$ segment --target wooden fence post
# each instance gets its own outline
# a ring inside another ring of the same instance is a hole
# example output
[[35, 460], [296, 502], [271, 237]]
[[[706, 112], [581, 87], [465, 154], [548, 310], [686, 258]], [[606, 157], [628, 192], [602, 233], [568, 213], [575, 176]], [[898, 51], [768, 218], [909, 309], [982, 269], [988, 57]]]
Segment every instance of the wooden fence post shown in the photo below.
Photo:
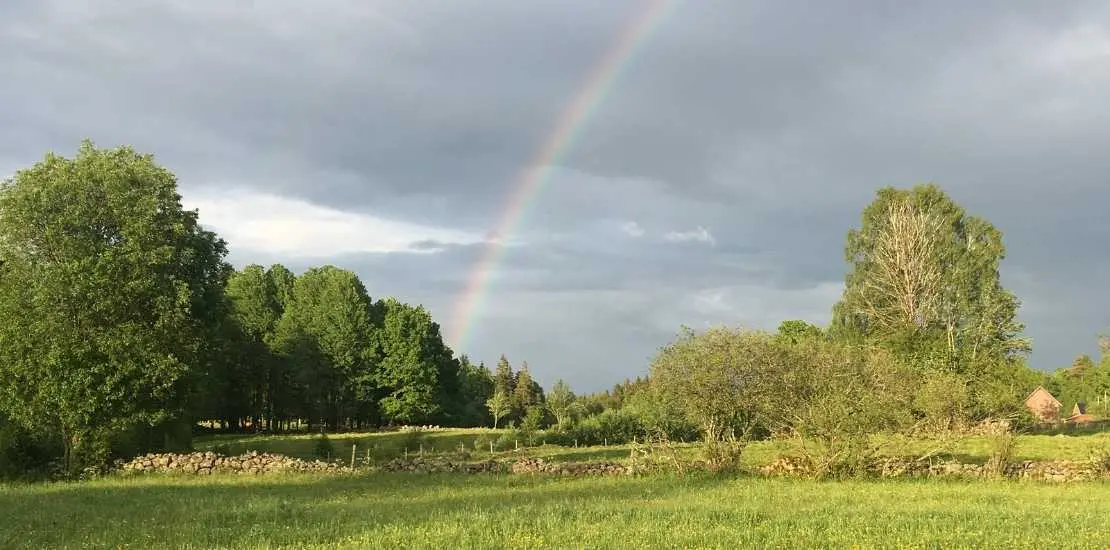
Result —
[[356, 456], [357, 444], [353, 443], [352, 445], [350, 465], [351, 469], [354, 469], [355, 465]]

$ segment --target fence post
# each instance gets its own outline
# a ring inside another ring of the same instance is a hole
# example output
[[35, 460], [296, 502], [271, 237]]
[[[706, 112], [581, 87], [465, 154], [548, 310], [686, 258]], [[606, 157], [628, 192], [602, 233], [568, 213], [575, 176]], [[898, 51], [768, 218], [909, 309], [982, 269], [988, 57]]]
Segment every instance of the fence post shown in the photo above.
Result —
[[356, 455], [357, 444], [352, 444], [351, 458], [350, 465], [351, 469], [354, 469], [355, 465]]

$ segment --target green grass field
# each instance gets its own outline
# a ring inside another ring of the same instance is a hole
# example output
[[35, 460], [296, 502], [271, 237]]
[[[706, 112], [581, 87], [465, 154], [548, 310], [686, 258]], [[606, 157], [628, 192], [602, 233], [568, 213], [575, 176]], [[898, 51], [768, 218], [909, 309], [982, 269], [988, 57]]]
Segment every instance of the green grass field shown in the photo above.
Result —
[[[426, 454], [454, 452], [462, 446], [477, 460], [517, 455], [514, 451], [496, 451], [491, 455], [486, 444], [474, 445], [479, 437], [495, 439], [504, 432], [490, 429], [445, 429], [425, 433], [418, 442], [399, 432], [352, 434], [334, 434], [329, 436], [338, 458], [349, 459], [353, 444], [360, 461], [364, 459], [367, 450], [371, 450], [371, 459], [376, 461], [405, 455], [414, 456], [422, 450]], [[1017, 438], [1014, 460], [1085, 460], [1099, 452], [1110, 452], [1110, 432], [1069, 435], [1022, 435]], [[197, 438], [194, 447], [198, 450], [222, 449], [235, 455], [251, 450], [277, 453], [300, 458], [312, 458], [314, 437], [305, 435], [248, 436], [223, 435]], [[551, 461], [619, 460], [629, 457], [629, 446], [621, 445], [572, 448], [546, 445], [523, 450], [525, 455], [541, 457]], [[962, 462], [983, 463], [989, 454], [989, 443], [986, 437], [973, 436], [965, 438], [946, 451], [947, 455]], [[752, 467], [768, 463], [778, 455], [791, 452], [790, 444], [782, 442], [757, 442], [746, 448], [744, 462]], [[937, 446], [937, 442], [925, 440], [902, 440], [899, 444], [891, 446], [888, 452], [924, 454]], [[696, 454], [696, 444], [682, 444], [675, 446], [683, 453]]]
[[556, 478], [531, 476], [367, 474], [332, 477], [314, 475], [116, 478], [83, 483], [0, 486], [0, 547], [13, 549], [72, 548], [330, 548], [973, 548], [1110, 548], [1110, 483], [1058, 485], [1011, 482], [906, 481], [818, 483], [778, 479], [688, 477], [602, 478]]
[[[523, 475], [402, 474], [362, 472], [330, 476], [313, 474], [113, 477], [87, 482], [0, 484], [0, 548], [333, 548], [1038, 548], [1043, 547], [1110, 548], [1110, 482], [1091, 482], [1054, 485], [1034, 482], [938, 479], [824, 482], [748, 477], [675, 476], [566, 478]], [[1110, 433], [1018, 437], [1015, 460], [1084, 459], [1110, 446]], [[217, 436], [197, 439], [197, 449], [260, 450], [310, 458], [314, 442], [310, 436]], [[331, 435], [337, 453], [349, 456], [351, 445], [375, 449], [375, 459], [400, 454], [415, 440], [397, 433]], [[461, 442], [479, 461], [490, 454], [474, 451], [475, 438], [501, 435], [490, 430], [442, 430], [421, 437], [426, 454], [454, 452]], [[628, 456], [628, 446], [565, 448], [550, 445], [521, 452], [554, 460], [622, 459]], [[986, 459], [988, 440], [974, 437], [961, 441], [951, 453], [965, 462]], [[787, 448], [781, 442], [752, 444], [744, 459], [750, 466], [765, 463]], [[923, 453], [933, 442], [907, 441], [903, 449]], [[697, 454], [695, 445], [684, 445], [679, 452]]]

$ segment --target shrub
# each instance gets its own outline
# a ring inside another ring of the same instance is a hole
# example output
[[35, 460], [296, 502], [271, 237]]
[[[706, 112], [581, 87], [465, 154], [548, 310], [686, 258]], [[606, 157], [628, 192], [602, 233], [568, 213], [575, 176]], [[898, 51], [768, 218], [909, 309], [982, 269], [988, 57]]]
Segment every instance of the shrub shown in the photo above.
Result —
[[702, 456], [705, 467], [708, 471], [715, 473], [727, 473], [739, 471], [743, 465], [741, 461], [746, 444], [745, 440], [734, 437], [730, 437], [723, 440], [713, 440], [705, 442], [701, 449]]
[[925, 374], [914, 399], [914, 408], [922, 418], [922, 426], [925, 432], [945, 432], [962, 428], [968, 419], [968, 412], [971, 407], [971, 397], [969, 389], [965, 381], [955, 374], [941, 371]]
[[511, 450], [515, 449], [522, 439], [520, 431], [515, 428], [511, 428], [504, 431], [498, 439], [494, 443], [495, 450]]
[[764, 332], [715, 328], [699, 334], [687, 328], [677, 341], [663, 348], [652, 363], [650, 379], [659, 396], [667, 406], [698, 426], [707, 441], [719, 441], [731, 435], [747, 438], [766, 425], [768, 415], [773, 414], [794, 391], [787, 345]]
[[1008, 464], [1012, 461], [1016, 440], [1013, 431], [1004, 423], [996, 423], [995, 428], [988, 436], [989, 453], [988, 458], [984, 466], [984, 473], [993, 477], [1004, 477]]
[[425, 439], [426, 434], [422, 428], [418, 427], [403, 427], [399, 433], [398, 444], [401, 448], [401, 450], [414, 451], [418, 450], [421, 446]]
[[9, 423], [0, 416], [0, 479], [14, 479], [41, 475], [45, 473], [49, 464], [61, 457], [63, 451], [60, 443], [56, 442], [57, 437], [46, 437], [53, 434], [36, 434]]
[[318, 459], [325, 460], [329, 460], [336, 456], [336, 452], [331, 442], [326, 433], [321, 433], [317, 439], [313, 448], [313, 456]]
[[538, 439], [538, 433], [542, 426], [545, 418], [545, 411], [542, 406], [530, 406], [527, 410], [519, 431], [519, 435], [525, 445], [535, 445]]
[[490, 435], [483, 432], [474, 439], [473, 444], [474, 450], [480, 452], [485, 451], [489, 451], [491, 443], [495, 443], [496, 439]]
[[899, 432], [912, 425], [912, 417], [909, 411], [913, 399], [915, 378], [910, 370], [884, 350], [814, 340], [799, 343], [790, 348], [792, 371], [788, 374], [796, 393], [781, 399], [782, 407], [770, 416], [777, 432], [794, 442], [813, 477], [856, 477], [869, 470], [870, 463], [881, 449], [880, 439], [871, 439], [871, 434], [889, 434]]

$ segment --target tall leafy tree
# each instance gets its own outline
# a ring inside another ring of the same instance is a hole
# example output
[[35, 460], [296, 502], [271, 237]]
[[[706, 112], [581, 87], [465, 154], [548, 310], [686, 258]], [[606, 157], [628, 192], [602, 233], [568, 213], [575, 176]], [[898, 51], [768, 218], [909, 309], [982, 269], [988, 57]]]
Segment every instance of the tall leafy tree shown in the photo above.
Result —
[[502, 391], [497, 391], [487, 400], [486, 405], [493, 419], [493, 427], [496, 429], [500, 420], [508, 416], [512, 410], [512, 401], [511, 396]]
[[275, 264], [266, 270], [266, 275], [269, 280], [269, 284], [273, 285], [274, 297], [280, 310], [284, 310], [293, 293], [296, 277], [291, 270], [280, 264]]
[[274, 413], [273, 396], [280, 379], [276, 372], [279, 368], [269, 346], [275, 335], [277, 325], [282, 315], [282, 309], [275, 286], [262, 266], [253, 264], [233, 274], [228, 282], [226, 291], [233, 321], [242, 332], [240, 340], [241, 352], [237, 369], [232, 369], [228, 373], [245, 395], [257, 427], [261, 418], [268, 418], [272, 421]]
[[501, 392], [511, 396], [515, 389], [515, 375], [511, 365], [506, 356], [502, 354], [498, 361], [494, 375], [494, 380], [495, 392]]
[[547, 399], [547, 406], [556, 420], [557, 425], [561, 427], [566, 426], [572, 420], [576, 402], [576, 397], [568, 384], [564, 380], [560, 379], [555, 382]]
[[225, 243], [199, 225], [196, 212], [182, 208], [174, 174], [129, 147], [102, 150], [85, 140], [72, 159], [49, 153], [42, 162], [19, 172], [0, 187], [0, 410], [26, 427], [52, 426], [61, 435], [67, 465], [74, 466], [74, 457], [93, 462], [104, 458], [109, 437], [138, 425], [153, 425], [182, 414], [189, 387], [203, 362], [205, 340], [220, 316], [222, 288], [228, 274]]
[[296, 279], [289, 302], [277, 327], [276, 346], [297, 369], [298, 379], [316, 418], [336, 427], [349, 420], [373, 414], [365, 408], [372, 400], [378, 348], [374, 344], [376, 323], [373, 317], [374, 310], [365, 288], [355, 273], [329, 265], [308, 270]]
[[532, 378], [526, 362], [522, 362], [520, 370], [516, 374], [514, 389], [512, 396], [513, 403], [513, 407], [518, 416], [522, 418], [530, 408], [540, 403], [540, 400], [536, 390], [537, 385]]
[[378, 386], [385, 395], [380, 401], [382, 413], [393, 422], [420, 423], [443, 417], [447, 411], [445, 405], [455, 399], [458, 391], [458, 364], [451, 351], [443, 341], [439, 326], [422, 306], [410, 306], [390, 297], [380, 304], [385, 315], [377, 338], [383, 354], [377, 377]]
[[494, 390], [493, 376], [484, 364], [473, 365], [465, 354], [458, 359], [458, 377], [459, 390], [456, 423], [463, 426], [484, 426], [492, 420], [485, 404], [493, 394]]
[[844, 296], [834, 309], [834, 335], [880, 342], [911, 363], [959, 374], [968, 379], [990, 378], [999, 365], [1019, 358], [1030, 349], [1028, 340], [1021, 336], [1023, 325], [1017, 321], [1018, 299], [1000, 284], [999, 266], [1005, 255], [1001, 232], [984, 219], [970, 216], [934, 183], [901, 190], [889, 187], [880, 190], [875, 200], [863, 211], [861, 228], [849, 231], [845, 256], [852, 267], [846, 279]]

